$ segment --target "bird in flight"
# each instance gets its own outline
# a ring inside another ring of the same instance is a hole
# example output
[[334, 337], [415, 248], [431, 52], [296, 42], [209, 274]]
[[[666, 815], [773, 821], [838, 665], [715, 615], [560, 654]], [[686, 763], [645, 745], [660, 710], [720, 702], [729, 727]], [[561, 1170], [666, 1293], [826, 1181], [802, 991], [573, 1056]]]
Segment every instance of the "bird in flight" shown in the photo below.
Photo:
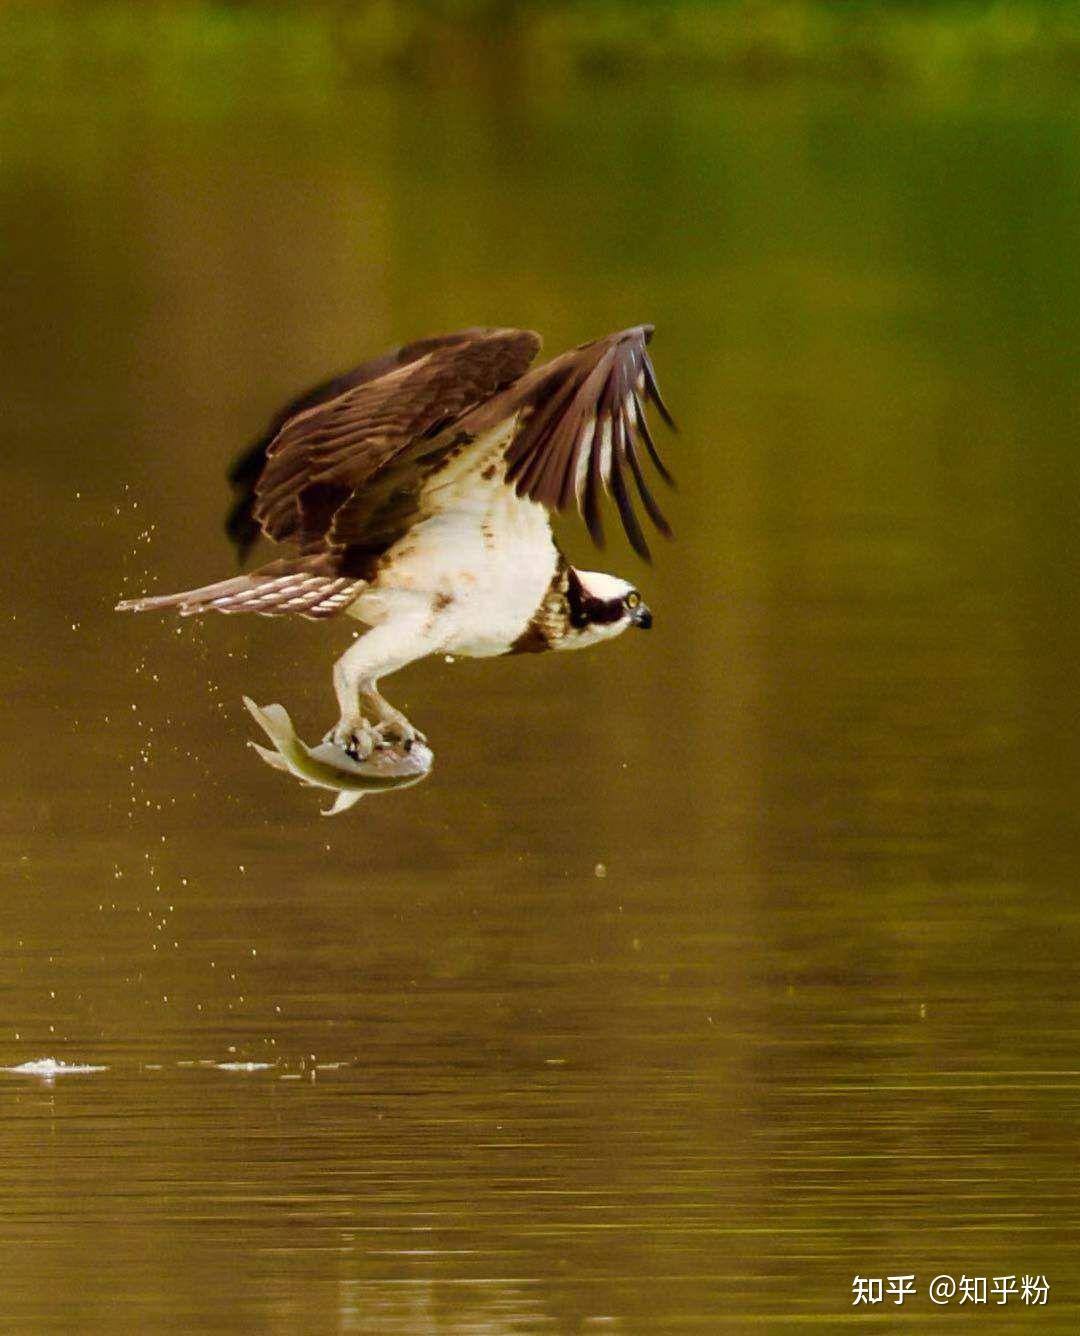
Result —
[[671, 532], [646, 482], [643, 455], [669, 484], [645, 417], [646, 402], [673, 428], [646, 350], [653, 326], [642, 325], [586, 343], [530, 371], [542, 340], [530, 330], [475, 328], [407, 344], [322, 384], [287, 405], [229, 472], [237, 496], [227, 526], [243, 558], [260, 533], [293, 548], [292, 554], [235, 577], [177, 593], [124, 600], [117, 610], [177, 609], [182, 614], [251, 612], [325, 619], [346, 613], [367, 628], [335, 662], [332, 677], [341, 717], [326, 738], [360, 761], [390, 745], [407, 751], [422, 734], [379, 693], [380, 679], [434, 652], [474, 657], [580, 648], [611, 639], [629, 627], [649, 628], [653, 618], [638, 589], [617, 576], [572, 567], [555, 541], [549, 515], [576, 505], [597, 545], [602, 547], [601, 493], [610, 493], [632, 547], [647, 561], [650, 552], [631, 498], [632, 485], [652, 523], [666, 535]]

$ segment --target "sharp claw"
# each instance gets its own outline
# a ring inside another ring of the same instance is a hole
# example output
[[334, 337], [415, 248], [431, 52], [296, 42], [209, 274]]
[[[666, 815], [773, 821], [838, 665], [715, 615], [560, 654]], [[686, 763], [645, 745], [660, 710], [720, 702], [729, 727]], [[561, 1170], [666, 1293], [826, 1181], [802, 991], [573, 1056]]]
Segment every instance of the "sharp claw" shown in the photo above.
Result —
[[359, 725], [341, 721], [325, 735], [324, 740], [336, 746], [357, 763], [361, 763], [369, 757], [377, 742], [370, 727], [364, 721]]
[[375, 726], [374, 731], [378, 740], [376, 745], [388, 748], [398, 747], [407, 754], [411, 750], [415, 742], [426, 742], [425, 736], [413, 727], [405, 717], [385, 719]]

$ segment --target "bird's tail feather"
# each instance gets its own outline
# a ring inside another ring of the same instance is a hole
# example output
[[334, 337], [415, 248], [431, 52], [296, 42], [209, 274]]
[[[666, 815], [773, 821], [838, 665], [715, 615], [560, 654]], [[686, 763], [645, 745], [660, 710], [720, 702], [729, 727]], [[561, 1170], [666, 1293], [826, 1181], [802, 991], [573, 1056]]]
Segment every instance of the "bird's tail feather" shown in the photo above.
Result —
[[366, 586], [364, 581], [342, 576], [314, 573], [300, 562], [285, 570], [286, 563], [275, 563], [274, 566], [197, 588], [169, 594], [126, 599], [116, 605], [116, 610], [138, 612], [176, 607], [182, 617], [215, 610], [223, 613], [254, 612], [271, 616], [291, 614], [320, 619], [333, 616], [348, 607]]

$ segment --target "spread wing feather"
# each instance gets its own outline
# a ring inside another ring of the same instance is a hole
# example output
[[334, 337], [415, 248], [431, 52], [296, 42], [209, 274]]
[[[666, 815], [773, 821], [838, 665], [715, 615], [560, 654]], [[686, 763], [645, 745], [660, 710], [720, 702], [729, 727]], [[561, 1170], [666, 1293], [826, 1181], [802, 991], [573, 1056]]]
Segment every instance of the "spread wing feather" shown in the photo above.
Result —
[[474, 330], [436, 342], [410, 361], [288, 419], [268, 447], [265, 466], [257, 483], [254, 516], [268, 535], [279, 541], [295, 538], [306, 551], [326, 540], [336, 513], [349, 497], [419, 439], [435, 435], [445, 426], [522, 375], [540, 347], [540, 337], [526, 330]]
[[228, 476], [238, 495], [226, 525], [243, 558], [261, 530], [278, 541], [295, 539], [303, 551], [320, 551], [339, 511], [356, 488], [369, 481], [391, 460], [414, 441], [487, 398], [521, 375], [538, 352], [541, 339], [530, 331], [474, 328], [407, 344], [318, 385], [287, 405], [232, 467]]
[[576, 503], [595, 542], [603, 544], [600, 496], [605, 488], [612, 497], [632, 547], [648, 561], [648, 545], [632, 501], [631, 481], [651, 522], [667, 536], [671, 530], [649, 488], [640, 459], [641, 446], [665, 482], [673, 482], [658, 453], [647, 424], [644, 405], [650, 401], [670, 428], [675, 425], [661, 396], [646, 349], [654, 327], [643, 325], [582, 345], [527, 374], [489, 402], [468, 413], [459, 424], [463, 431], [480, 431], [517, 410], [521, 424], [507, 452], [507, 479], [518, 493], [559, 512]]
[[632, 546], [647, 560], [650, 551], [632, 499], [635, 491], [650, 520], [665, 536], [671, 531], [645, 477], [642, 453], [666, 482], [672, 482], [649, 430], [644, 406], [651, 401], [666, 424], [675, 426], [661, 397], [647, 352], [653, 326], [642, 325], [582, 345], [531, 372], [527, 370], [541, 343], [531, 331], [475, 328], [406, 345], [319, 386], [292, 402], [234, 467], [230, 476], [241, 494], [230, 523], [243, 550], [258, 527], [275, 541], [295, 541], [303, 558], [349, 553], [341, 568], [361, 569], [363, 555], [380, 551], [405, 528], [415, 508], [418, 477], [450, 447], [517, 417], [517, 427], [507, 449], [506, 481], [521, 495], [559, 512], [576, 503], [595, 542], [603, 545], [602, 494], [611, 495]]
[[235, 492], [235, 500], [226, 520], [226, 531], [236, 546], [240, 560], [244, 560], [261, 533], [261, 528], [254, 515], [256, 499], [255, 490], [258, 479], [266, 464], [269, 447], [288, 420], [301, 413], [417, 359], [439, 343], [459, 340], [475, 331], [463, 332], [402, 346], [319, 383], [292, 400], [276, 413], [262, 433], [230, 466], [227, 477]]

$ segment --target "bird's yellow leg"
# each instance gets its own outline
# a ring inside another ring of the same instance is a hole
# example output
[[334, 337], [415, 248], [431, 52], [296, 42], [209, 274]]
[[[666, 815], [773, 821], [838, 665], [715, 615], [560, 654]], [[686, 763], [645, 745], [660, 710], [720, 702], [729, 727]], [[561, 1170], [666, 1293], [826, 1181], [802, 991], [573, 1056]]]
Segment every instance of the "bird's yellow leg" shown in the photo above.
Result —
[[408, 614], [388, 619], [358, 638], [333, 665], [333, 682], [340, 713], [339, 721], [326, 737], [358, 760], [366, 758], [375, 747], [391, 741], [401, 742], [408, 751], [414, 740], [425, 740], [402, 713], [389, 704], [376, 688], [379, 678], [425, 656], [433, 650], [430, 619], [411, 610]]

